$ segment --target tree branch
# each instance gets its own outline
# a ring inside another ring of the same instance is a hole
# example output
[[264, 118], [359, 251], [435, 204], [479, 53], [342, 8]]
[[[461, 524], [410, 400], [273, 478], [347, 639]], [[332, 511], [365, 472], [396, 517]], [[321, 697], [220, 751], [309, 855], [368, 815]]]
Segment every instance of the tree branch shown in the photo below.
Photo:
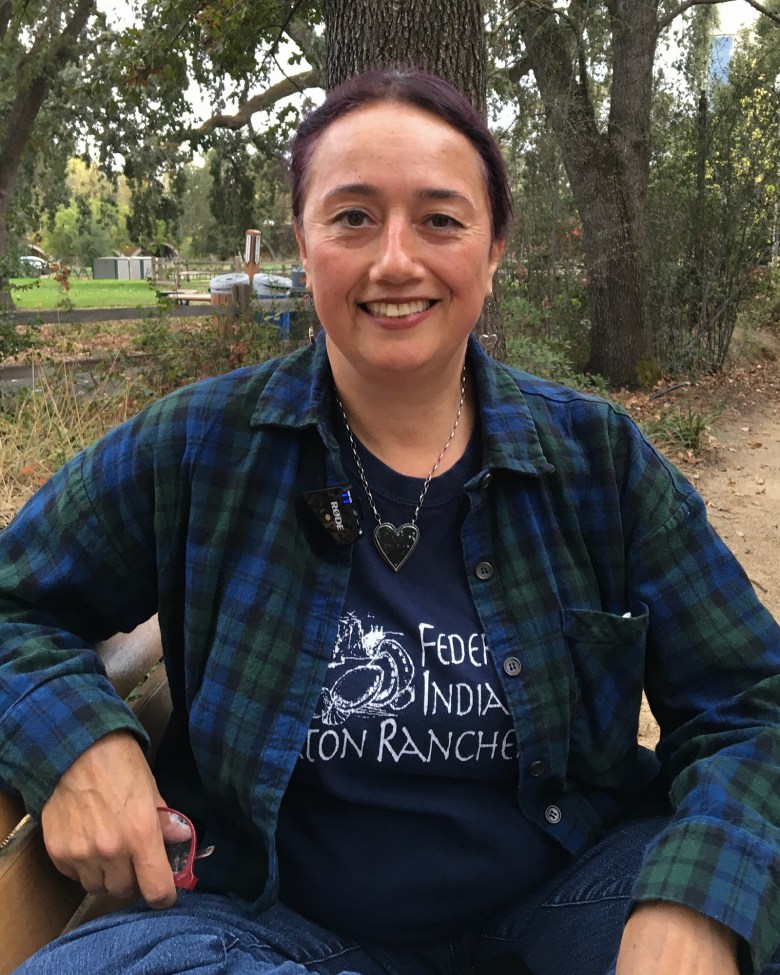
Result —
[[271, 107], [281, 99], [313, 87], [322, 87], [319, 73], [315, 68], [289, 78], [286, 78], [243, 103], [234, 115], [221, 114], [213, 116], [196, 128], [188, 130], [183, 134], [182, 139], [191, 141], [199, 138], [217, 129], [238, 130], [249, 123], [253, 114]]
[[553, 8], [550, 0], [527, 0], [516, 5], [515, 9], [526, 50], [526, 57], [530, 63], [543, 101], [557, 136], [566, 143], [574, 130], [585, 131], [594, 142], [599, 142], [599, 136], [593, 106], [588, 95], [588, 78], [580, 73], [582, 65], [581, 56], [582, 50], [576, 24], [566, 13]]
[[4, 40], [6, 34], [9, 26], [12, 14], [12, 0], [4, 0], [0, 5], [0, 43]]
[[576, 57], [579, 75], [579, 83], [586, 97], [589, 97], [589, 75], [588, 66], [581, 23], [578, 18], [580, 3], [576, 0], [572, 0], [566, 11], [555, 8], [545, 0], [529, 0], [526, 4], [529, 8], [535, 8], [539, 11], [543, 10], [568, 26], [574, 36], [576, 49]]
[[95, 0], [80, 0], [73, 12], [71, 18], [59, 35], [50, 42], [48, 50], [44, 50], [46, 41], [45, 33], [42, 28], [29, 52], [20, 61], [18, 71], [24, 65], [45, 54], [39, 68], [25, 85], [19, 88], [4, 120], [5, 132], [0, 152], [0, 214], [5, 214], [10, 203], [21, 158], [30, 136], [36, 119], [57, 75], [73, 57], [77, 47], [78, 39], [95, 9]]
[[776, 23], [780, 25], [780, 16], [754, 0], [746, 0], [747, 3], [761, 14], [768, 17]]
[[529, 74], [532, 70], [530, 60], [527, 55], [505, 69], [505, 75], [513, 84], [517, 84], [521, 79]]
[[279, 28], [277, 35], [264, 54], [258, 68], [263, 69], [272, 61], [281, 72], [287, 77], [286, 73], [279, 63], [277, 57], [284, 35], [288, 36], [297, 44], [309, 61], [312, 67], [320, 68], [320, 64], [313, 61], [308, 57], [308, 53], [304, 46], [308, 39], [302, 32], [299, 39], [291, 33], [295, 28], [299, 8], [304, 0], [294, 0], [287, 11], [285, 18]]
[[318, 37], [310, 24], [303, 20], [296, 18], [288, 23], [285, 27], [285, 32], [288, 36], [298, 47], [306, 59], [312, 67], [321, 70], [324, 60], [324, 44], [323, 39]]
[[[706, 5], [714, 5], [726, 2], [730, 2], [730, 0], [685, 0], [685, 1], [658, 21], [658, 32], [666, 28], [670, 23], [685, 11], [693, 6]], [[756, 0], [745, 0], [746, 3], [763, 15], [780, 25], [780, 15], [771, 11]]]

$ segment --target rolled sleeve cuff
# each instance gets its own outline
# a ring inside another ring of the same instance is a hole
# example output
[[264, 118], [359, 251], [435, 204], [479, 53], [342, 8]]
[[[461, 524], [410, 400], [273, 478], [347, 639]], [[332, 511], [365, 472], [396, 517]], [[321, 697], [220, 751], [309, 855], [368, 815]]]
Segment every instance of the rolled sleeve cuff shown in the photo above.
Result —
[[778, 848], [762, 842], [753, 836], [713, 819], [699, 818], [671, 824], [648, 848], [632, 893], [634, 901], [662, 900], [682, 904], [723, 924], [741, 937], [749, 946], [755, 972], [762, 971], [777, 948], [780, 938], [778, 919], [780, 915], [780, 860]]
[[116, 693], [107, 678], [92, 674], [59, 677], [33, 689], [16, 708], [7, 713], [0, 724], [0, 776], [6, 784], [19, 791], [29, 812], [38, 817], [60, 778], [80, 755], [98, 740], [115, 731], [126, 730], [135, 736], [145, 751], [149, 745], [148, 736], [130, 709]]

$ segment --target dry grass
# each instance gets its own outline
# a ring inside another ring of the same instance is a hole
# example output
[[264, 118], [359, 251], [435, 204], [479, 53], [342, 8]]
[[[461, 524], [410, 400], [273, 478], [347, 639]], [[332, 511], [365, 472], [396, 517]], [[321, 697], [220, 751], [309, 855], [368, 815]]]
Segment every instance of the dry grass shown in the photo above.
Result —
[[48, 369], [38, 360], [33, 363], [35, 371], [34, 389], [24, 388], [17, 394], [0, 393], [0, 529], [8, 524], [18, 508], [68, 460], [111, 428], [136, 413], [146, 396], [116, 367], [93, 376], [88, 384], [78, 383], [71, 371], [63, 367]]
[[[79, 327], [47, 326], [41, 330], [38, 346], [17, 357], [17, 363], [31, 366], [35, 371], [34, 391], [22, 388], [18, 394], [0, 394], [0, 529], [9, 523], [15, 512], [63, 463], [152, 400], [189, 381], [268, 358], [282, 351], [274, 330], [249, 323], [227, 341], [210, 318], [174, 324], [163, 318], [153, 318], [137, 323], [111, 322]], [[91, 374], [87, 383], [78, 383], [66, 362], [78, 359], [85, 370], [84, 356], [113, 357], [114, 367], [102, 367], [99, 375]]]

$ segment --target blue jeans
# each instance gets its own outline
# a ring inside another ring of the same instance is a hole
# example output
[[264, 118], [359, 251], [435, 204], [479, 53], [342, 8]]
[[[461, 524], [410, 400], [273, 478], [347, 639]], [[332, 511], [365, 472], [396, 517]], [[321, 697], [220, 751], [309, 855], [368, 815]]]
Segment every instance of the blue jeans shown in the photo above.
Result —
[[[631, 888], [646, 847], [668, 820], [656, 815], [620, 825], [591, 850], [521, 902], [456, 939], [422, 944], [395, 946], [361, 944], [330, 933], [279, 904], [257, 915], [226, 896], [181, 892], [175, 907], [157, 912], [140, 905], [97, 920], [51, 943], [18, 969], [15, 975], [245, 975], [418, 975], [606, 975], [612, 973], [630, 901]], [[767, 975], [780, 975], [780, 965], [765, 969]]]

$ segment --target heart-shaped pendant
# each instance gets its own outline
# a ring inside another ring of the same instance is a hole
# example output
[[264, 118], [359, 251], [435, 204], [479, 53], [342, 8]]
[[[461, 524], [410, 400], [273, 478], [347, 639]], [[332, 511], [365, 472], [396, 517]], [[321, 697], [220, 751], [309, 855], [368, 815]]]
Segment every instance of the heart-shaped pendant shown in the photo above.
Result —
[[397, 528], [390, 523], [382, 522], [374, 530], [373, 536], [376, 548], [390, 567], [397, 572], [407, 560], [417, 544], [419, 537], [419, 531], [413, 523], [406, 523]]
[[496, 345], [498, 341], [498, 335], [495, 333], [482, 333], [479, 338], [480, 343], [486, 352], [490, 352]]

